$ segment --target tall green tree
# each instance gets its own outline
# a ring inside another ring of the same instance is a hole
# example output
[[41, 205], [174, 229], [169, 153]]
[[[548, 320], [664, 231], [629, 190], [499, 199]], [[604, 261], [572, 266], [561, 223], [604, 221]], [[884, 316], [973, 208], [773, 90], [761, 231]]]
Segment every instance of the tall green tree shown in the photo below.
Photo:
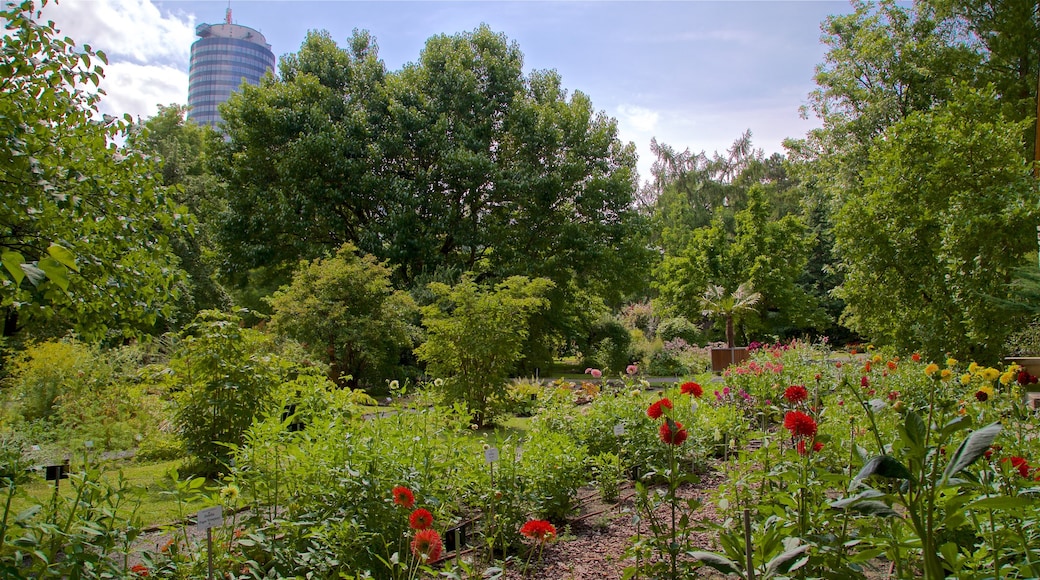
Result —
[[799, 283], [806, 266], [813, 239], [798, 216], [788, 215], [776, 221], [773, 216], [763, 188], [757, 185], [748, 190], [747, 207], [731, 216], [720, 213], [715, 216], [710, 224], [694, 231], [689, 242], [680, 253], [666, 255], [655, 271], [655, 285], [660, 292], [661, 300], [676, 312], [694, 320], [702, 314], [702, 299], [711, 287], [718, 286], [728, 290], [749, 283], [761, 296], [756, 313], [748, 313], [744, 321], [751, 332], [785, 335], [799, 330], [821, 328], [827, 324], [816, 302]]
[[791, 149], [829, 205], [840, 282], [836, 295], [845, 301], [844, 321], [869, 339], [940, 356], [949, 348], [964, 357], [996, 358], [1004, 334], [1015, 324], [1008, 312], [997, 308], [1007, 291], [1008, 272], [1012, 265], [1035, 261], [1031, 229], [1036, 210], [1027, 176], [1033, 118], [1037, 56], [1025, 39], [1038, 24], [1035, 3], [934, 0], [907, 7], [890, 2], [856, 4], [855, 14], [829, 18], [825, 25], [826, 56], [815, 77], [819, 88], [810, 95], [810, 106], [824, 124]]
[[245, 272], [263, 266], [287, 279], [290, 263], [321, 256], [348, 242], [394, 267], [394, 284], [418, 292], [429, 279], [454, 279], [469, 271], [482, 282], [502, 281], [514, 275], [551, 278], [555, 282], [550, 313], [529, 336], [528, 358], [548, 358], [551, 344], [563, 343], [574, 328], [574, 307], [588, 291], [614, 306], [644, 286], [646, 224], [634, 207], [636, 149], [618, 139], [616, 121], [595, 110], [586, 94], [568, 94], [556, 72], [523, 73], [523, 56], [517, 44], [483, 26], [471, 32], [431, 37], [417, 60], [398, 71], [386, 72], [371, 36], [358, 31], [343, 50], [325, 34], [310, 34], [299, 52], [283, 60], [280, 80], [271, 78], [231, 99], [223, 113], [228, 137], [217, 157], [220, 175], [227, 179], [232, 195], [222, 231], [231, 271]]
[[916, 113], [890, 127], [870, 152], [869, 168], [862, 173], [862, 181], [836, 215], [835, 234], [838, 250], [844, 257], [845, 280], [839, 293], [847, 302], [846, 319], [851, 327], [873, 339], [907, 349], [922, 348], [934, 357], [948, 351], [973, 360], [996, 360], [1008, 332], [1016, 326], [1011, 312], [990, 296], [1005, 297], [1015, 268], [1027, 258], [1035, 264], [1036, 184], [1021, 153], [1022, 123], [1011, 122], [1002, 113], [995, 93], [961, 88], [955, 98], [929, 112]]
[[133, 127], [127, 140], [127, 146], [153, 157], [158, 164], [166, 194], [174, 203], [183, 204], [196, 219], [191, 231], [174, 232], [170, 237], [170, 245], [187, 277], [178, 304], [178, 319], [185, 322], [192, 320], [199, 311], [211, 309], [223, 310], [231, 307], [231, 297], [217, 278], [220, 262], [215, 229], [219, 218], [227, 206], [224, 184], [212, 174], [208, 166], [208, 153], [214, 138], [219, 139], [208, 126], [202, 126], [186, 121], [187, 107], [182, 105], [160, 106], [156, 115]]
[[40, 23], [36, 4], [27, 2], [3, 5], [0, 15], [6, 26], [0, 53], [0, 129], [6, 137], [0, 150], [0, 182], [5, 192], [0, 198], [0, 307], [4, 317], [2, 335], [8, 337], [25, 330], [40, 334], [48, 324], [54, 332], [72, 329], [86, 339], [133, 335], [153, 329], [158, 321], [173, 317], [181, 272], [168, 249], [168, 234], [190, 224], [189, 212], [166, 197], [153, 164], [139, 153], [114, 145], [125, 133], [130, 120], [100, 115], [97, 108], [105, 54], [59, 36], [51, 23]]

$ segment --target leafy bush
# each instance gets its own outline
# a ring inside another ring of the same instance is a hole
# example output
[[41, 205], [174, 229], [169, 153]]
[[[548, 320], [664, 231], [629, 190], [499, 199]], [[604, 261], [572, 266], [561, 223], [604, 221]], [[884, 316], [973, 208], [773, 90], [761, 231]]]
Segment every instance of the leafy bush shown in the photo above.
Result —
[[666, 343], [677, 339], [681, 339], [689, 344], [696, 344], [703, 334], [698, 327], [684, 317], [676, 317], [663, 320], [657, 327], [657, 337]]
[[500, 410], [493, 403], [503, 401], [509, 373], [522, 355], [522, 348], [528, 335], [527, 322], [531, 316], [547, 307], [548, 303], [544, 296], [554, 284], [548, 279], [531, 280], [516, 275], [492, 289], [482, 288], [467, 277], [453, 288], [441, 283], [430, 283], [430, 289], [438, 298], [435, 303], [422, 308], [423, 322], [428, 334], [426, 342], [416, 349], [417, 357], [428, 364], [428, 373], [443, 379], [441, 388], [447, 402], [463, 402], [474, 415], [475, 424], [482, 426], [491, 422]]
[[565, 434], [535, 428], [523, 444], [522, 462], [524, 478], [534, 498], [535, 510], [540, 516], [555, 522], [563, 522], [572, 512], [576, 506], [578, 489], [589, 482], [586, 470], [587, 450]]
[[177, 392], [176, 420], [186, 448], [196, 463], [193, 467], [199, 474], [212, 475], [225, 470], [229, 454], [228, 446], [241, 444], [245, 433], [255, 418], [270, 410], [274, 393], [291, 370], [290, 365], [271, 353], [271, 338], [257, 331], [241, 328], [238, 315], [203, 310], [186, 329], [170, 363], [170, 387]]
[[158, 395], [149, 392], [139, 379], [142, 351], [133, 346], [104, 350], [69, 339], [32, 344], [13, 358], [11, 375], [6, 381], [11, 402], [11, 422], [24, 437], [31, 435], [33, 444], [59, 443], [70, 449], [89, 439], [101, 450], [126, 449], [135, 446], [138, 439], [152, 431], [162, 413]]
[[628, 328], [621, 322], [614, 317], [604, 316], [591, 329], [587, 344], [583, 350], [583, 365], [607, 371], [622, 372], [632, 360], [630, 350], [632, 340]]
[[[412, 348], [414, 331], [409, 323], [416, 313], [415, 304], [407, 293], [394, 290], [390, 281], [391, 269], [368, 255], [359, 255], [354, 245], [346, 244], [331, 258], [302, 263], [291, 284], [274, 293], [268, 300], [275, 311], [271, 319], [271, 328], [310, 346], [311, 353], [329, 365], [331, 378], [338, 383], [344, 382], [367, 389], [382, 384], [384, 377], [401, 375], [397, 368], [402, 354]], [[340, 379], [347, 376], [352, 377], [349, 382]]]

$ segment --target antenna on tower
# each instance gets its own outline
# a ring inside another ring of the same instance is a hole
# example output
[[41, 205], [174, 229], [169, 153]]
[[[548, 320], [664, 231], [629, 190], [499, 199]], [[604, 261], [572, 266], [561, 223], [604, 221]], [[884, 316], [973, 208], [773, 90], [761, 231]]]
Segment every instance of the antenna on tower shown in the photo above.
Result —
[[228, 24], [232, 24], [232, 15], [231, 4], [230, 0], [228, 0], [228, 6], [226, 12], [225, 23]]

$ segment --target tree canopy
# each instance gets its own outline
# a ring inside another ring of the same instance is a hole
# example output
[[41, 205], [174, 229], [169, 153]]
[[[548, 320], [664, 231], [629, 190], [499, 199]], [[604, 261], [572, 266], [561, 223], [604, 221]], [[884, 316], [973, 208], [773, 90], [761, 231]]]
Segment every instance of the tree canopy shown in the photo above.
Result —
[[4, 314], [3, 337], [28, 329], [41, 334], [48, 324], [56, 333], [71, 329], [88, 338], [132, 335], [152, 329], [157, 322], [173, 315], [181, 275], [176, 259], [168, 251], [168, 233], [189, 226], [189, 213], [166, 197], [152, 163], [137, 152], [116, 146], [115, 140], [124, 133], [130, 121], [99, 114], [97, 107], [106, 55], [87, 46], [80, 48], [72, 39], [59, 37], [53, 23], [40, 23], [36, 5], [30, 1], [4, 5], [0, 15], [6, 26], [0, 54], [0, 129], [6, 137], [6, 146], [0, 149], [0, 181], [5, 193], [0, 198], [0, 309]]

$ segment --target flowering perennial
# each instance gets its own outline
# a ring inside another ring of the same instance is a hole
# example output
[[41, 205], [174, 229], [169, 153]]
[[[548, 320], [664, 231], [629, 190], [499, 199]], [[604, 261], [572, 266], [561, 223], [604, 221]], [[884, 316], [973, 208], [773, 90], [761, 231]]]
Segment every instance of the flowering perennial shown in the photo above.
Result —
[[652, 419], [658, 419], [663, 415], [665, 407], [669, 410], [673, 409], [673, 403], [667, 398], [663, 398], [656, 401], [649, 406], [646, 412], [647, 416]]
[[417, 531], [411, 544], [412, 551], [415, 556], [429, 562], [438, 560], [442, 554], [443, 546], [441, 538], [438, 532], [432, 529], [423, 529]]
[[556, 529], [551, 523], [545, 520], [528, 520], [520, 529], [520, 534], [532, 539], [542, 542], [553, 540], [556, 536]]
[[790, 431], [793, 437], [814, 438], [817, 432], [817, 425], [814, 419], [805, 413], [800, 411], [790, 411], [786, 413], [784, 420], [784, 427]]
[[687, 431], [683, 427], [681, 423], [667, 418], [662, 424], [659, 430], [660, 439], [665, 443], [676, 446], [681, 445], [687, 439], [688, 435]]
[[808, 393], [805, 387], [800, 385], [792, 385], [786, 389], [783, 396], [790, 403], [795, 404], [806, 401], [808, 397]]
[[689, 381], [681, 384], [681, 393], [694, 396], [694, 397], [699, 398], [703, 395], [703, 388], [696, 382]]
[[414, 495], [410, 489], [404, 486], [397, 486], [393, 488], [392, 493], [394, 504], [401, 506], [407, 509], [411, 509], [414, 505], [415, 500]]
[[415, 530], [425, 530], [431, 527], [433, 522], [433, 516], [428, 510], [421, 508], [414, 511], [409, 518], [409, 526]]

